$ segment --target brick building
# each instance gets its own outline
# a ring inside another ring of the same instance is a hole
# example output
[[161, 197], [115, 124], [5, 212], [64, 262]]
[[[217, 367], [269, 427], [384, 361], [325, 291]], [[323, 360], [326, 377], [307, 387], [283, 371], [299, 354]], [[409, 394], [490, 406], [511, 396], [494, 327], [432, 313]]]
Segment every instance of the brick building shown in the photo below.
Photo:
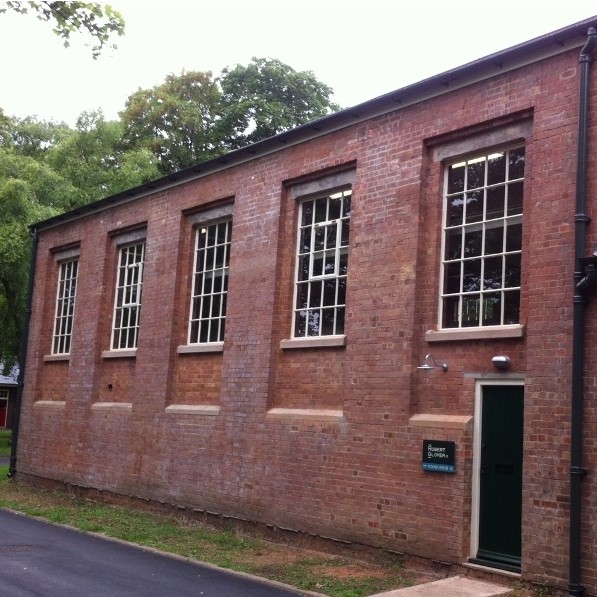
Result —
[[597, 593], [597, 394], [597, 363], [587, 347], [597, 345], [597, 308], [591, 299], [595, 265], [589, 256], [597, 236], [589, 220], [597, 210], [597, 74], [591, 66], [597, 18], [568, 27], [226, 155], [36, 225], [36, 261], [17, 455], [12, 468], [21, 478], [63, 482], [79, 488], [177, 505], [230, 518], [411, 554], [477, 570], [498, 571], [568, 589], [570, 594]]

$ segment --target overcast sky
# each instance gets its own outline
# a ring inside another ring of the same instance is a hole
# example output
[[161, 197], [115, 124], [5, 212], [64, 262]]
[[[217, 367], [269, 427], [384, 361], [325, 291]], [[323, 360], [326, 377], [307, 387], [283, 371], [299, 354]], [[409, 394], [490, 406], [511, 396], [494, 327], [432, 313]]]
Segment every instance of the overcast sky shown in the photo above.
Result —
[[128, 96], [139, 88], [149, 88], [162, 82], [167, 74], [193, 70], [219, 72], [226, 66], [249, 63], [252, 57], [278, 58], [297, 70], [312, 70], [318, 79], [335, 89], [334, 100], [343, 107], [351, 106], [597, 14], [597, 2], [581, 0], [298, 0], [117, 0], [108, 3], [121, 12], [126, 22], [126, 35], [118, 40], [118, 49], [106, 51], [95, 62], [79, 36], [67, 50], [47, 25], [30, 16], [0, 14], [0, 105], [8, 115], [23, 117], [31, 114], [43, 119], [63, 120], [72, 125], [84, 110], [102, 109], [107, 118], [116, 118]]

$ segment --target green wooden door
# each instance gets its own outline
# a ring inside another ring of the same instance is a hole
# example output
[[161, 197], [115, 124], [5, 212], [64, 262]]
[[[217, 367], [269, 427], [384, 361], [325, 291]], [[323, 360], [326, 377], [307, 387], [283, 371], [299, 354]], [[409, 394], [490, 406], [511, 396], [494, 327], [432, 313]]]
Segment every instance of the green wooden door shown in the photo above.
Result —
[[480, 477], [478, 552], [476, 559], [488, 565], [515, 571], [520, 571], [521, 556], [522, 471], [524, 388], [520, 386], [483, 386], [482, 407]]

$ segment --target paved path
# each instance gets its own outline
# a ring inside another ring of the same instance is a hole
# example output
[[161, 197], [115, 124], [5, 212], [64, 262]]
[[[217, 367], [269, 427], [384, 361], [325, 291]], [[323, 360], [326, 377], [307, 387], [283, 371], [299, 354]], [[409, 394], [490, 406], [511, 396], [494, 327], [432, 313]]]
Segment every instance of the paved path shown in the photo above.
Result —
[[8, 466], [10, 463], [10, 457], [0, 457], [0, 466]]
[[310, 594], [243, 575], [238, 575], [178, 558], [173, 558], [125, 544], [108, 540], [0, 509], [0, 594], [12, 597], [133, 597], [293, 597]]
[[456, 576], [450, 578], [402, 589], [382, 593], [372, 597], [489, 597], [508, 596], [512, 591], [510, 588], [477, 580]]

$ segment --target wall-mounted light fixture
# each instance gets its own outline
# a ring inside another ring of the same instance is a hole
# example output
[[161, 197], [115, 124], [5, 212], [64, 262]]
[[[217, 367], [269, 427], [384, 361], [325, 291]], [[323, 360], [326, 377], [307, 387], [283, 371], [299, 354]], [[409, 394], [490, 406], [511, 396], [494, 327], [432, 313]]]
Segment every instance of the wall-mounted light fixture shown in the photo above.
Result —
[[497, 355], [492, 358], [492, 362], [496, 369], [501, 370], [507, 370], [510, 366], [510, 360], [508, 356], [502, 355]]
[[422, 365], [418, 366], [417, 369], [424, 370], [432, 370], [436, 368], [441, 368], [443, 372], [447, 372], [448, 366], [446, 363], [438, 364], [434, 358], [431, 354], [427, 354]]

